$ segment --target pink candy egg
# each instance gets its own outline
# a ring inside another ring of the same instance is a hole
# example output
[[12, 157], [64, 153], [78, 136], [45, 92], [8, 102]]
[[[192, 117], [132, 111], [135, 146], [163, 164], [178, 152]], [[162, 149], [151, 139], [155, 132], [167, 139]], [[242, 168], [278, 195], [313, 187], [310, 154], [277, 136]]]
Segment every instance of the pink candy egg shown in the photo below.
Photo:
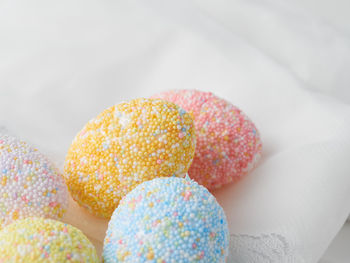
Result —
[[188, 173], [191, 178], [210, 189], [218, 188], [228, 183], [237, 181], [254, 168], [261, 155], [262, 144], [260, 138], [259, 133], [253, 122], [239, 109], [227, 101], [218, 97], [211, 93], [194, 90], [174, 90], [158, 94], [152, 97], [168, 100], [178, 105], [191, 114], [194, 119], [196, 134], [196, 146], [194, 159]]

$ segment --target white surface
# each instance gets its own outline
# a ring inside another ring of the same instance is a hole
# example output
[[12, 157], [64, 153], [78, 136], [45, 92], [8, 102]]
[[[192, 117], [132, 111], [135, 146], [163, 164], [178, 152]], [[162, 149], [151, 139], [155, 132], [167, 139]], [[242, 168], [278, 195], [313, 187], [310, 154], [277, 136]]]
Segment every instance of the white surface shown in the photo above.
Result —
[[341, 263], [348, 263], [350, 258], [350, 252], [349, 248], [350, 240], [350, 223], [346, 223], [336, 237], [319, 263], [334, 263], [332, 262]]
[[[47, 153], [61, 166], [66, 152], [75, 133], [89, 120], [105, 108], [122, 100], [151, 95], [161, 90], [179, 88], [195, 88], [212, 92], [229, 100], [248, 114], [260, 130], [264, 145], [264, 157], [258, 168], [238, 185], [226, 187], [216, 193], [228, 216], [233, 245], [231, 259], [240, 262], [317, 262], [349, 214], [350, 186], [349, 168], [350, 140], [350, 76], [348, 72], [350, 60], [348, 1], [318, 1], [315, 8], [315, 1], [228, 1], [223, 0], [171, 1], [68, 1], [50, 2], [45, 0], [25, 1], [0, 1], [0, 124], [5, 125], [10, 131], [31, 142]], [[72, 206], [67, 221], [83, 229], [100, 249], [106, 222], [88, 215]], [[333, 263], [344, 262], [349, 259], [340, 245], [342, 253], [331, 247], [324, 261]]]

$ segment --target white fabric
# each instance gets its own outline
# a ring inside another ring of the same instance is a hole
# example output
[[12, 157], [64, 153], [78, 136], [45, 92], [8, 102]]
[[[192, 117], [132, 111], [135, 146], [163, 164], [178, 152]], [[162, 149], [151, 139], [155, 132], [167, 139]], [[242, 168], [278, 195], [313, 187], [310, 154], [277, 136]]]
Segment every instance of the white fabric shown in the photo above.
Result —
[[318, 262], [320, 263], [348, 263], [349, 261], [350, 255], [349, 246], [348, 246], [350, 242], [350, 223], [348, 220], [347, 223], [343, 226], [341, 230], [337, 235], [335, 239], [334, 239], [324, 255], [323, 254], [322, 260]]
[[[92, 1], [2, 0], [0, 4], [0, 124], [10, 132], [32, 143], [48, 154], [61, 167], [71, 140], [87, 121], [105, 108], [121, 101], [137, 97], [146, 97], [162, 90], [184, 88], [194, 88], [213, 92], [237, 105], [255, 122], [261, 133], [263, 142], [263, 158], [257, 169], [238, 184], [219, 189], [215, 194], [227, 213], [231, 235], [231, 252], [229, 262], [317, 262], [350, 213], [350, 188], [349, 163], [350, 145], [350, 73], [350, 59], [348, 1], [289, 1], [267, 0], [263, 1], [193, 0], [166, 1], [162, 0], [138, 1]], [[107, 221], [90, 216], [73, 203], [65, 221], [81, 228], [94, 242], [100, 250]]]

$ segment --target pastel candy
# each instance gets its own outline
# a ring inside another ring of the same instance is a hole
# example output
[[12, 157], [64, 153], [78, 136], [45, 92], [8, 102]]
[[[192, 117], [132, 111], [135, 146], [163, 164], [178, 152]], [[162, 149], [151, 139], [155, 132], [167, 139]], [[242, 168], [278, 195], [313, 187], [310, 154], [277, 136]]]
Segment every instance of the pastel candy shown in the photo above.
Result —
[[224, 211], [207, 189], [188, 178], [169, 177], [171, 178], [157, 178], [143, 183], [130, 192], [120, 203], [110, 220], [104, 243], [103, 259], [105, 263], [123, 262], [127, 263], [138, 262], [205, 262], [209, 263], [216, 262], [225, 262], [228, 249], [229, 236], [227, 223]]
[[47, 218], [58, 219], [62, 218], [68, 206], [68, 192], [63, 178], [53, 164], [42, 154], [36, 149], [12, 136], [0, 134], [0, 229], [4, 226], [12, 222], [17, 219], [21, 219], [32, 216], [38, 216]]
[[157, 99], [136, 99], [128, 102], [124, 102], [109, 108], [93, 119], [81, 130], [75, 138], [67, 154], [65, 165], [65, 178], [73, 198], [80, 204], [94, 214], [109, 218], [123, 196], [139, 184], [157, 177], [166, 176], [183, 176], [187, 171], [194, 156], [195, 144], [195, 137], [193, 121], [189, 114], [173, 103]]
[[214, 189], [231, 182], [236, 182], [255, 167], [261, 155], [262, 145], [259, 133], [253, 122], [239, 109], [227, 101], [218, 97], [211, 93], [194, 90], [174, 90], [158, 94], [152, 97], [168, 100], [175, 103], [190, 113], [193, 117], [195, 123], [196, 137], [197, 142], [195, 154], [193, 161], [188, 173], [191, 178], [210, 189]]
[[99, 260], [95, 248], [82, 232], [74, 227], [54, 220], [41, 218], [32, 217], [16, 221], [3, 229], [0, 233], [0, 263], [20, 262], [33, 263], [61, 262], [78, 263], [97, 263]]

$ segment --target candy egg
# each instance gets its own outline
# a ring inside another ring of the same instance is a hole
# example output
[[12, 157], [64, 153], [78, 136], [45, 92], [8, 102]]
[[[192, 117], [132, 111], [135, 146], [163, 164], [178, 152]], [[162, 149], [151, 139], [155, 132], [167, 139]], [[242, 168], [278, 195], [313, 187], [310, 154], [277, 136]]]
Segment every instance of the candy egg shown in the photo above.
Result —
[[195, 123], [196, 137], [197, 142], [195, 154], [193, 161], [188, 173], [191, 178], [210, 189], [218, 188], [223, 185], [228, 183], [237, 181], [254, 168], [261, 155], [262, 144], [260, 138], [259, 133], [253, 122], [239, 109], [227, 101], [218, 97], [211, 93], [194, 90], [173, 90], [156, 95], [153, 97], [164, 99], [175, 103], [190, 113], [193, 117]]
[[95, 248], [83, 233], [75, 227], [54, 220], [32, 217], [19, 220], [7, 226], [0, 231], [0, 263], [11, 262], [25, 262], [29, 263], [52, 262], [58, 262], [95, 263], [99, 261]]
[[191, 116], [182, 109], [173, 103], [157, 99], [136, 99], [128, 102], [124, 102], [109, 108], [86, 124], [74, 139], [66, 157], [65, 166], [65, 176], [68, 187], [75, 200], [94, 214], [109, 218], [123, 196], [139, 184], [156, 177], [167, 176], [182, 176], [187, 172], [194, 155], [195, 144], [194, 125]]
[[113, 214], [109, 224], [104, 243], [103, 258], [105, 263], [126, 262], [124, 263], [141, 262], [225, 262], [228, 251], [229, 235], [227, 223], [224, 211], [207, 189], [193, 181], [189, 177], [185, 178], [169, 177], [171, 178], [157, 178], [143, 183], [127, 194]]
[[66, 210], [68, 205], [68, 192], [63, 178], [58, 171], [49, 160], [36, 149], [30, 146], [26, 143], [8, 135], [0, 134], [0, 228], [16, 220], [32, 216], [38, 216], [48, 218], [58, 219], [62, 217]]

